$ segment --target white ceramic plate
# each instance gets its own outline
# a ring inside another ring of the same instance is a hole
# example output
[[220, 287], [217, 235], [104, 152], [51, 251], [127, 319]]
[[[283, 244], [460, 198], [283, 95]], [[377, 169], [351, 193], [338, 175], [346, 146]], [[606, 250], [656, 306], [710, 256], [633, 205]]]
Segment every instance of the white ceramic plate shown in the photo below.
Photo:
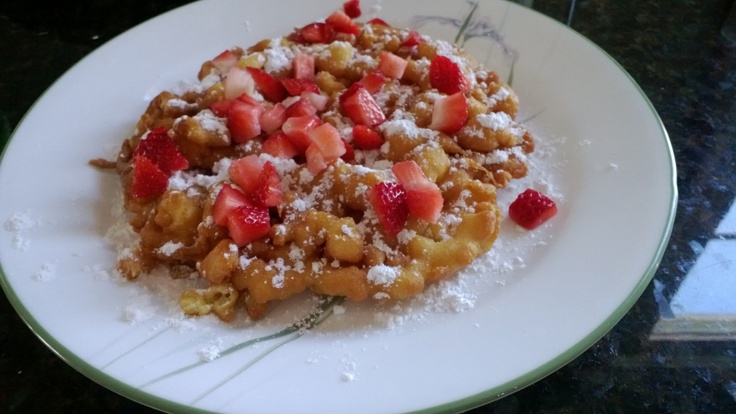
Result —
[[[228, 326], [209, 319], [183, 321], [171, 308], [168, 297], [109, 276], [116, 256], [104, 238], [116, 200], [117, 178], [86, 166], [87, 159], [112, 155], [153, 96], [183, 80], [193, 81], [201, 62], [234, 45], [246, 46], [329, 15], [341, 2], [274, 0], [268, 8], [254, 0], [219, 0], [191, 4], [142, 24], [96, 50], [56, 82], [38, 101], [14, 133], [0, 164], [2, 286], [15, 309], [46, 344], [83, 374], [125, 396], [163, 410], [246, 412], [386, 412], [461, 410], [480, 405], [535, 382], [582, 353], [614, 325], [635, 302], [653, 275], [670, 233], [676, 200], [675, 167], [668, 137], [654, 109], [638, 87], [612, 59], [586, 39], [553, 20], [512, 3], [490, 0], [479, 3], [425, 1], [363, 2], [364, 19], [379, 16], [394, 25], [414, 27], [427, 35], [452, 41], [458, 38], [480, 60], [511, 81], [522, 102], [521, 116], [540, 141], [530, 177], [500, 194], [504, 203], [527, 186], [540, 188], [558, 198], [560, 213], [543, 228], [525, 233], [505, 220], [499, 245], [480, 262], [487, 268], [470, 270], [421, 299], [396, 307], [346, 304], [303, 335], [284, 330], [316, 305], [302, 297], [273, 309], [273, 315], [255, 325], [243, 320]], [[220, 358], [202, 362], [219, 352]]]

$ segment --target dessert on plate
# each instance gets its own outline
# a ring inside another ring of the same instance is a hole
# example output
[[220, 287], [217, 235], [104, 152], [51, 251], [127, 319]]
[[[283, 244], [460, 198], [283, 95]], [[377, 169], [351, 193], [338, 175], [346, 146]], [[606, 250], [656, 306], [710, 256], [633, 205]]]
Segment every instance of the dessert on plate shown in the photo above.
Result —
[[196, 85], [183, 92], [164, 91], [153, 99], [112, 165], [120, 176], [129, 223], [139, 240], [120, 255], [116, 268], [128, 279], [137, 279], [158, 266], [169, 267], [172, 277], [188, 277], [194, 272], [207, 282], [208, 288], [182, 291], [180, 305], [187, 315], [214, 314], [227, 322], [243, 307], [254, 320], [266, 315], [269, 304], [305, 291], [357, 301], [402, 299], [421, 293], [427, 284], [450, 276], [490, 249], [498, 234], [501, 217], [495, 194], [512, 180], [526, 175], [525, 156], [534, 150], [534, 138], [516, 119], [519, 98], [494, 71], [481, 67], [469, 54], [451, 43], [422, 36], [416, 31], [392, 27], [378, 19], [358, 23], [359, 2], [351, 0], [324, 20], [298, 28], [283, 37], [263, 40], [245, 49], [233, 47], [201, 65]]

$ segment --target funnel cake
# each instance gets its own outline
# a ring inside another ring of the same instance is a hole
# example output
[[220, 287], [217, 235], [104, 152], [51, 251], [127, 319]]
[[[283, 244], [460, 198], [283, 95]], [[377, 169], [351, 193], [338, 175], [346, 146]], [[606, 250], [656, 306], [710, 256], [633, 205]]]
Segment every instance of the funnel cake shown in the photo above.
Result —
[[116, 164], [131, 225], [140, 240], [120, 255], [117, 267], [128, 280], [141, 277], [158, 265], [170, 268], [172, 277], [188, 277], [194, 272], [207, 282], [208, 288], [183, 291], [179, 305], [187, 315], [214, 314], [226, 322], [243, 307], [254, 320], [266, 315], [269, 304], [305, 291], [358, 301], [403, 299], [421, 293], [427, 284], [451, 276], [490, 249], [499, 232], [501, 212], [496, 203], [496, 191], [526, 174], [525, 156], [535, 148], [532, 134], [516, 121], [518, 98], [494, 71], [480, 67], [468, 53], [445, 41], [430, 39], [410, 30], [391, 27], [379, 20], [359, 24], [340, 11], [280, 38], [264, 40], [246, 49], [231, 48], [202, 65], [197, 83], [182, 93], [162, 92], [148, 106], [133, 135], [124, 141]]

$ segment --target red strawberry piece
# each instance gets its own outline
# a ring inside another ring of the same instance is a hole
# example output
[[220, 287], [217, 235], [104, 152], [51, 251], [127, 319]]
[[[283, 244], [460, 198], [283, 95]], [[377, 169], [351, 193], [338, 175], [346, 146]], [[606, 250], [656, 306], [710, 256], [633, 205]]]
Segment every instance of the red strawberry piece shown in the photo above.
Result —
[[257, 89], [263, 96], [263, 97], [272, 102], [279, 102], [284, 99], [287, 95], [285, 88], [279, 81], [270, 74], [260, 69], [252, 67], [245, 68], [253, 78]]
[[315, 60], [314, 56], [301, 52], [297, 52], [294, 58], [292, 63], [294, 78], [304, 80], [310, 81], [314, 81], [315, 73]]
[[468, 117], [468, 106], [466, 98], [462, 92], [458, 92], [452, 95], [443, 97], [435, 101], [432, 114], [432, 119], [429, 128], [451, 135], [457, 133], [466, 124]]
[[386, 76], [379, 70], [374, 70], [369, 73], [362, 78], [359, 82], [364, 85], [367, 91], [371, 94], [377, 93], [386, 82]]
[[349, 0], [343, 4], [344, 11], [350, 18], [354, 19], [360, 17], [362, 13], [359, 2], [359, 0]]
[[356, 36], [360, 34], [360, 30], [358, 26], [353, 21], [345, 12], [338, 10], [332, 13], [325, 21], [328, 25], [333, 27], [336, 32], [351, 34], [356, 35]]
[[246, 93], [244, 93], [237, 97], [236, 100], [242, 103], [243, 103], [255, 106], [262, 107], [262, 104], [257, 100], [253, 97]]
[[234, 100], [228, 112], [228, 117], [227, 126], [231, 134], [232, 140], [236, 143], [243, 143], [261, 134], [260, 117], [264, 110], [260, 104], [256, 105], [245, 103], [239, 100]]
[[254, 206], [250, 205], [244, 205], [236, 208], [228, 215], [227, 228], [230, 236], [233, 241], [239, 248], [249, 243], [267, 235], [270, 230], [270, 215], [267, 207]]
[[253, 196], [254, 199], [258, 205], [269, 207], [278, 206], [283, 200], [283, 193], [280, 186], [280, 178], [275, 167], [270, 161], [266, 161], [263, 166], [258, 178], [258, 186]]
[[435, 224], [439, 218], [444, 202], [441, 191], [438, 186], [427, 178], [417, 163], [411, 160], [395, 163], [392, 170], [397, 180], [404, 188], [407, 194], [407, 204], [410, 214], [416, 217]]
[[246, 195], [251, 195], [255, 193], [259, 185], [259, 178], [264, 164], [257, 155], [252, 154], [236, 160], [232, 161], [228, 171], [231, 181], [237, 185]]
[[401, 185], [396, 182], [385, 181], [377, 184], [368, 191], [368, 198], [371, 205], [376, 213], [380, 223], [387, 235], [396, 236], [404, 227], [408, 218], [409, 212], [407, 202], [406, 193]]
[[383, 20], [379, 18], [374, 18], [370, 20], [366, 23], [373, 25], [377, 25], [389, 27], [391, 26], [386, 22]]
[[237, 56], [230, 50], [225, 50], [217, 56], [211, 61], [216, 70], [221, 74], [224, 74], [228, 72], [228, 70], [236, 65], [238, 60]]
[[219, 192], [213, 205], [212, 213], [215, 223], [226, 228], [228, 220], [228, 216], [237, 208], [244, 205], [252, 205], [252, 204], [249, 198], [239, 190], [226, 183]]
[[437, 55], [431, 60], [429, 71], [430, 85], [435, 88], [440, 92], [450, 95], [459, 92], [464, 93], [470, 91], [470, 83], [457, 64], [445, 56]]
[[212, 102], [209, 107], [212, 112], [219, 117], [226, 117], [229, 111], [232, 101], [233, 100], [224, 99], [218, 101]]
[[299, 30], [300, 38], [306, 43], [330, 43], [334, 38], [334, 30], [332, 26], [325, 23], [312, 23], [305, 26]]
[[353, 143], [359, 148], [365, 150], [370, 150], [379, 149], [383, 145], [384, 141], [382, 137], [376, 132], [370, 128], [364, 125], [355, 125], [352, 132], [353, 138]]
[[353, 161], [355, 157], [355, 154], [353, 146], [349, 143], [344, 140], [343, 141], [346, 151], [340, 158], [344, 161], [347, 162]]
[[224, 95], [226, 99], [235, 99], [244, 94], [251, 94], [255, 88], [255, 83], [253, 78], [248, 71], [233, 66], [227, 73], [224, 83]]
[[173, 139], [168, 135], [167, 130], [163, 127], [158, 127], [148, 132], [140, 141], [134, 152], [133, 156], [141, 156], [147, 158], [152, 162], [164, 173], [168, 175], [175, 171], [183, 170], [189, 167], [189, 162], [179, 151]]
[[286, 108], [286, 118], [305, 116], [311, 116], [317, 114], [317, 109], [313, 103], [308, 99], [301, 98]]
[[331, 162], [342, 156], [346, 150], [342, 139], [338, 130], [332, 125], [328, 123], [324, 123], [308, 132], [312, 145], [316, 145], [319, 150], [324, 156], [326, 162]]
[[299, 151], [301, 154], [311, 145], [311, 141], [308, 135], [308, 131], [315, 128], [321, 124], [321, 121], [316, 116], [300, 116], [287, 119], [282, 126], [282, 130]]
[[316, 145], [311, 145], [306, 149], [305, 153], [307, 168], [312, 174], [316, 175], [327, 167], [327, 163], [324, 156]]
[[425, 40], [417, 31], [413, 30], [408, 33], [408, 34], [404, 39], [401, 44], [401, 46], [408, 47], [413, 47], [418, 45], [424, 42]]
[[541, 225], [555, 215], [558, 211], [555, 202], [540, 192], [531, 189], [527, 189], [517, 197], [515, 201], [509, 206], [509, 217], [520, 226], [528, 230], [531, 230]]
[[286, 108], [279, 102], [272, 107], [264, 110], [259, 119], [260, 125], [263, 131], [264, 131], [268, 134], [272, 134], [279, 130], [287, 118], [286, 113]]
[[340, 97], [340, 102], [344, 111], [351, 119], [356, 124], [360, 124], [368, 126], [373, 126], [381, 124], [385, 121], [385, 116], [376, 102], [370, 94], [361, 83], [356, 82], [346, 91]]
[[168, 175], [159, 169], [154, 162], [143, 156], [135, 156], [133, 164], [133, 180], [131, 186], [131, 193], [134, 198], [139, 199], [146, 199], [158, 196], [164, 193], [168, 186]]
[[320, 93], [318, 86], [312, 81], [301, 79], [283, 78], [279, 80], [285, 88], [287, 92], [290, 96], [300, 96], [304, 92], [312, 92], [318, 94]]
[[284, 133], [280, 132], [273, 135], [268, 138], [263, 142], [262, 147], [263, 152], [278, 158], [290, 159], [296, 156], [299, 152], [296, 146], [292, 142]]
[[406, 60], [390, 52], [384, 51], [380, 51], [378, 69], [389, 78], [400, 79], [402, 76], [408, 63]]
[[431, 185], [424, 185], [407, 192], [407, 204], [410, 214], [413, 216], [433, 224], [438, 221], [444, 202], [441, 192], [434, 183], [430, 183]]

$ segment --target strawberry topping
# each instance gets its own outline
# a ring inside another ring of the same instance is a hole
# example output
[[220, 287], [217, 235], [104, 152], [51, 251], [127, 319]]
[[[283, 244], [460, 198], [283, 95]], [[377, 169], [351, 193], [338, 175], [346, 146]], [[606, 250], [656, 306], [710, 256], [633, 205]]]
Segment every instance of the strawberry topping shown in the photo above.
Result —
[[154, 164], [165, 174], [170, 174], [175, 171], [183, 170], [189, 167], [189, 163], [185, 157], [180, 153], [174, 141], [169, 136], [165, 127], [159, 127], [150, 131], [140, 141], [133, 154], [135, 156], [145, 157]]
[[386, 82], [386, 76], [379, 70], [373, 70], [368, 74], [363, 77], [359, 82], [364, 85], [367, 91], [371, 94], [377, 93]]
[[380, 51], [378, 69], [389, 78], [397, 79], [401, 78], [408, 63], [406, 60], [390, 52], [384, 51]]
[[258, 185], [254, 194], [253, 197], [257, 204], [262, 206], [271, 207], [278, 206], [283, 200], [283, 193], [280, 186], [280, 178], [275, 167], [269, 160], [264, 163], [258, 178]]
[[359, 149], [370, 150], [379, 149], [383, 145], [384, 141], [382, 137], [376, 132], [370, 128], [364, 125], [355, 125], [352, 132], [353, 138], [353, 142]]
[[293, 74], [295, 79], [299, 79], [309, 81], [314, 81], [315, 71], [315, 60], [314, 56], [301, 52], [297, 52], [294, 57], [292, 64], [293, 68]]
[[458, 65], [450, 59], [441, 55], [437, 55], [431, 60], [429, 71], [430, 85], [435, 88], [440, 92], [450, 95], [460, 92], [464, 93], [470, 91], [470, 84]]
[[300, 96], [304, 92], [312, 92], [318, 94], [320, 93], [318, 86], [312, 81], [303, 79], [282, 78], [280, 81], [290, 96]]
[[278, 80], [268, 73], [262, 70], [251, 67], [245, 69], [249, 72], [253, 79], [257, 88], [263, 96], [263, 97], [272, 102], [279, 102], [287, 96], [285, 88]]
[[336, 32], [351, 34], [356, 36], [360, 34], [360, 29], [352, 20], [347, 14], [342, 11], [336, 10], [324, 21], [329, 25], [333, 27]]
[[227, 228], [230, 236], [237, 246], [241, 247], [268, 234], [270, 230], [270, 217], [268, 209], [269, 208], [249, 205], [243, 205], [236, 208], [228, 215]]
[[369, 201], [376, 213], [380, 223], [385, 233], [391, 236], [396, 236], [404, 227], [408, 218], [409, 212], [407, 204], [406, 194], [401, 184], [395, 182], [385, 181], [377, 184], [368, 191], [368, 195]]
[[362, 13], [359, 2], [359, 0], [349, 0], [343, 4], [343, 10], [350, 18], [354, 19], [360, 17]]
[[443, 97], [435, 101], [432, 115], [432, 119], [429, 128], [451, 135], [457, 133], [466, 124], [468, 117], [468, 106], [466, 98], [463, 93], [458, 92], [452, 95]]
[[263, 152], [278, 158], [290, 159], [296, 156], [299, 152], [297, 148], [284, 133], [280, 132], [271, 136], [263, 142], [262, 146]]
[[222, 187], [217, 196], [213, 205], [212, 213], [215, 223], [223, 227], [227, 226], [228, 216], [237, 208], [244, 205], [250, 205], [252, 204], [249, 198], [239, 190], [226, 183]]
[[344, 111], [351, 119], [356, 124], [360, 124], [368, 126], [373, 126], [381, 124], [385, 121], [385, 116], [379, 106], [371, 95], [361, 83], [356, 82], [341, 95], [339, 99]]
[[531, 230], [541, 225], [555, 215], [558, 211], [555, 202], [542, 193], [531, 189], [527, 189], [517, 197], [515, 201], [509, 207], [509, 217], [520, 226], [528, 230]]
[[312, 23], [305, 26], [299, 30], [299, 39], [306, 43], [330, 43], [334, 38], [334, 30], [332, 26], [325, 23]]
[[168, 186], [168, 175], [161, 170], [153, 161], [143, 156], [135, 156], [133, 163], [133, 180], [130, 188], [132, 196], [137, 199], [145, 199], [155, 197], [164, 193]]
[[437, 185], [426, 177], [421, 168], [414, 160], [408, 160], [395, 163], [392, 170], [397, 180], [403, 187], [407, 194], [407, 203], [410, 214], [416, 217], [427, 221], [431, 223], [436, 223], [439, 218], [444, 202], [441, 191]]
[[237, 143], [243, 143], [261, 134], [260, 117], [264, 110], [260, 104], [252, 104], [246, 103], [240, 100], [234, 100], [228, 111], [228, 116], [227, 126], [231, 134], [232, 140]]

